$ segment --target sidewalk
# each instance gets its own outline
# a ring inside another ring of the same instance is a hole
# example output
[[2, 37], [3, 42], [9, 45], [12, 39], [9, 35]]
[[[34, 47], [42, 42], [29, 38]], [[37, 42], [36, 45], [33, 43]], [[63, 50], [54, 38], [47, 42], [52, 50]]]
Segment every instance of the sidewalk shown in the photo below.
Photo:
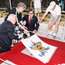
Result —
[[[37, 34], [43, 36], [47, 37], [46, 35], [47, 33], [47, 28], [48, 24], [43, 22], [44, 23], [40, 23], [40, 26]], [[59, 31], [58, 29], [57, 37], [54, 39], [57, 40], [65, 42], [64, 36], [65, 34], [65, 30], [63, 26], [59, 26]], [[53, 37], [48, 37], [49, 38], [53, 39]]]

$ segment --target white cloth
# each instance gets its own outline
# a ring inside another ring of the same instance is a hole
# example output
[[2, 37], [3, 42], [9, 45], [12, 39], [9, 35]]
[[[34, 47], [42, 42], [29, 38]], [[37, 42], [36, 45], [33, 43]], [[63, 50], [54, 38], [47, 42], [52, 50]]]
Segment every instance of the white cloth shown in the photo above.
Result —
[[[50, 12], [51, 16], [50, 15], [51, 19], [50, 20], [55, 22], [60, 21], [61, 17], [61, 7], [59, 5], [55, 5], [55, 8], [54, 5], [49, 5], [47, 9], [46, 8], [46, 13]], [[53, 8], [54, 6], [54, 10]]]
[[34, 8], [41, 8], [41, 0], [33, 0], [34, 2]]
[[46, 12], [50, 12], [52, 16], [56, 17], [54, 16], [59, 15], [61, 15], [61, 7], [58, 5], [55, 6], [54, 11], [52, 8], [54, 7], [52, 6], [49, 5], [49, 6], [46, 11]]
[[51, 1], [51, 2], [46, 11], [46, 12], [50, 12], [52, 16], [56, 17], [54, 16], [58, 15], [61, 15], [61, 7], [54, 2], [56, 1]]
[[35, 13], [41, 12], [41, 0], [33, 0], [34, 4]]

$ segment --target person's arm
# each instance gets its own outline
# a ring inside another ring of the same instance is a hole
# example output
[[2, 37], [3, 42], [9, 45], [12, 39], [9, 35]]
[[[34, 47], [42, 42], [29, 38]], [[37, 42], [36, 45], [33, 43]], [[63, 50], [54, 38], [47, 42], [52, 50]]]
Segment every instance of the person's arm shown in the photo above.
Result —
[[46, 10], [46, 11], [42, 17], [41, 20], [44, 20], [47, 14], [48, 14], [48, 10]]
[[46, 15], [50, 12], [51, 12], [51, 6], [49, 5], [44, 14], [41, 19], [41, 21], [45, 19]]
[[45, 12], [44, 15], [43, 15], [41, 20], [45, 20], [44, 19], [48, 13], [49, 12]]

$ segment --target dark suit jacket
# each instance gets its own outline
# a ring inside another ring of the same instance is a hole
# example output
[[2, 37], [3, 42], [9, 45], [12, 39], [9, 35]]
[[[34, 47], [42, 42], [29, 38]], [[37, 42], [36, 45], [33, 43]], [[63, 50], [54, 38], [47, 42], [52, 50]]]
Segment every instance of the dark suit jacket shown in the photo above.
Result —
[[23, 18], [23, 21], [26, 21], [26, 25], [25, 25], [28, 29], [30, 31], [38, 30], [39, 26], [38, 20], [36, 16], [33, 15], [33, 16], [30, 22], [29, 21], [29, 17], [28, 19], [29, 15], [25, 15]]
[[17, 39], [18, 37], [14, 35], [14, 28], [15, 26], [9, 21], [4, 21], [0, 26], [0, 48], [1, 46], [0, 51], [1, 52], [9, 50], [12, 43], [12, 39]]

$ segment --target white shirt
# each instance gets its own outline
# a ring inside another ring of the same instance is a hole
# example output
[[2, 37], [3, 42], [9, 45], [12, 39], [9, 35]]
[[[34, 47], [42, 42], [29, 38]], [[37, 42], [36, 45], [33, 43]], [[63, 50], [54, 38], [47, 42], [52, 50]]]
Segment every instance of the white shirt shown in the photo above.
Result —
[[34, 8], [39, 8], [40, 10], [41, 6], [41, 0], [33, 0], [34, 2]]
[[41, 12], [41, 0], [33, 0], [34, 4], [34, 8], [36, 14], [37, 13]]
[[53, 17], [54, 15], [54, 17], [58, 15], [61, 15], [61, 7], [58, 5], [55, 6], [54, 10], [52, 10], [53, 6], [54, 5], [50, 6], [50, 4], [48, 8], [47, 8], [46, 12], [50, 12]]

